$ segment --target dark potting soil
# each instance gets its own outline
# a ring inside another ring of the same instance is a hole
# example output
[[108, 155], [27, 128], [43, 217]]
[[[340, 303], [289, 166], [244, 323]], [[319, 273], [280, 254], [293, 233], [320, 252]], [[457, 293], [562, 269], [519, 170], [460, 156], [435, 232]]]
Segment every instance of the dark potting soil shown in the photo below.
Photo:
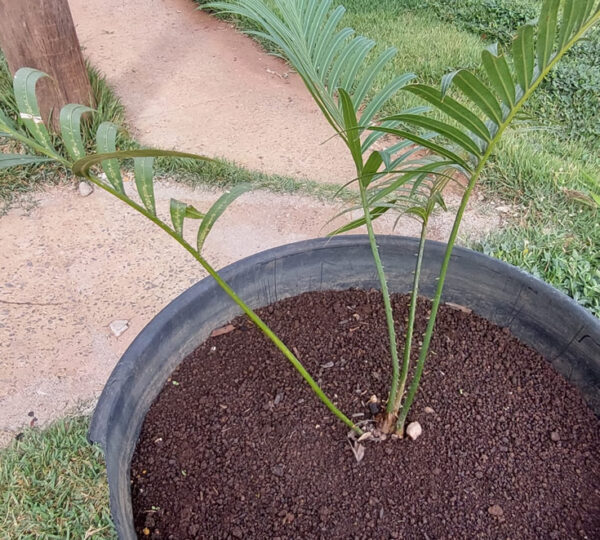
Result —
[[[545, 360], [503, 330], [476, 316], [443, 306], [420, 390], [409, 419], [421, 422], [424, 434], [415, 441], [397, 439], [367, 443], [364, 459], [358, 464], [347, 439], [348, 428], [334, 418], [277, 350], [246, 318], [235, 319], [233, 331], [208, 340], [179, 366], [148, 413], [132, 463], [132, 494], [136, 531], [141, 538], [189, 539], [194, 538], [390, 538], [423, 539], [460, 538], [585, 538], [600, 539], [600, 424], [578, 394]], [[372, 394], [384, 399], [390, 382], [385, 319], [378, 291], [313, 292], [274, 304], [258, 312], [284, 340], [343, 411], [358, 421], [369, 419], [368, 400]], [[395, 297], [396, 320], [404, 322], [408, 311], [406, 297]], [[417, 335], [425, 328], [428, 304], [422, 302]]]

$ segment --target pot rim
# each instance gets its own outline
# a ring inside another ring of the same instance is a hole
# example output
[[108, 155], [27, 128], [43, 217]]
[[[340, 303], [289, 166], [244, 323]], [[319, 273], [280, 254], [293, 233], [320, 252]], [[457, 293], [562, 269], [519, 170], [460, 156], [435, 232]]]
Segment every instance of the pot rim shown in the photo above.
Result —
[[[217, 328], [240, 314], [239, 308], [224, 294], [213, 279], [208, 276], [182, 293], [157, 314], [128, 347], [111, 374], [100, 397], [91, 421], [87, 439], [100, 445], [105, 452], [110, 491], [111, 513], [120, 538], [134, 539], [129, 483], [129, 469], [136, 442], [146, 413], [173, 369]], [[509, 328], [515, 336], [545, 356], [555, 368], [581, 389], [582, 393], [596, 414], [600, 416], [600, 320], [568, 296], [519, 268], [466, 248], [454, 247], [442, 301], [464, 305], [495, 323]], [[253, 308], [265, 306], [277, 300], [312, 290], [359, 288], [379, 288], [367, 235], [347, 235], [338, 237], [301, 241], [270, 249], [240, 260], [222, 269], [219, 274]], [[382, 258], [388, 269], [388, 283], [392, 292], [407, 292], [412, 285], [412, 272], [419, 239], [391, 235], [377, 237]], [[431, 298], [446, 244], [428, 240], [423, 263], [421, 295]]]

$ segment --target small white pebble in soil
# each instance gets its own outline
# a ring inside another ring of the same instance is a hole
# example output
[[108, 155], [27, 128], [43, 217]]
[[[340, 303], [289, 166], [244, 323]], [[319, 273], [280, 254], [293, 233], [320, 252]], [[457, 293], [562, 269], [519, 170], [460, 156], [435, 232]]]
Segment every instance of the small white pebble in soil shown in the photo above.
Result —
[[421, 436], [423, 431], [422, 427], [419, 422], [412, 422], [407, 426], [406, 430], [406, 434], [410, 439], [415, 440], [420, 436]]
[[433, 414], [435, 412], [433, 408], [428, 406], [424, 408], [424, 412], [427, 414]]
[[552, 441], [555, 442], [559, 442], [560, 440], [560, 434], [557, 432], [559, 431], [552, 431], [550, 435]]

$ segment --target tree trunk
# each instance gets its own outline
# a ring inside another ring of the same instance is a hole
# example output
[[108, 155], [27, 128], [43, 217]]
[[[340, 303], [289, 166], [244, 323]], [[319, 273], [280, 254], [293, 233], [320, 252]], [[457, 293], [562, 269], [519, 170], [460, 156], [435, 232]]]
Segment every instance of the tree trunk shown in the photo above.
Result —
[[10, 71], [14, 74], [20, 67], [32, 67], [47, 73], [51, 77], [42, 79], [38, 82], [37, 93], [42, 117], [57, 132], [60, 109], [67, 103], [78, 103], [94, 107], [92, 91], [67, 0], [0, 0], [0, 45], [6, 57]]

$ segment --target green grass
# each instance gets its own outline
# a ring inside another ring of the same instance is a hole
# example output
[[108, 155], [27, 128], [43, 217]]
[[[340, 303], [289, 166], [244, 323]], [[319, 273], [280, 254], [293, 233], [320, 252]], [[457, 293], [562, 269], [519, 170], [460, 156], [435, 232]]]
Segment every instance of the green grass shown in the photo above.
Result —
[[590, 193], [598, 193], [586, 182], [580, 179], [600, 165], [600, 157], [577, 154], [582, 149], [575, 144], [563, 145], [546, 132], [530, 132], [528, 145], [522, 145], [522, 135], [508, 133], [484, 182], [485, 189], [495, 197], [500, 197], [515, 207], [517, 215], [507, 227], [488, 236], [473, 247], [524, 269], [553, 285], [571, 296], [600, 318], [600, 209], [592, 200], [586, 201]]
[[[363, 6], [362, 11], [350, 12], [344, 23], [355, 28], [358, 32], [378, 42], [374, 55], [391, 46], [397, 47], [398, 52], [374, 87], [372, 94], [378, 93], [396, 74], [410, 71], [415, 72], [421, 80], [430, 83], [438, 82], [444, 74], [456, 67], [471, 68], [477, 66], [481, 41], [473, 35], [442, 22], [431, 13], [423, 12], [402, 11], [393, 17], [387, 17], [380, 7], [369, 11]], [[383, 115], [396, 113], [401, 110], [421, 104], [410, 94], [400, 92], [394, 96], [382, 111]], [[431, 36], [435, 36], [436, 44], [435, 54], [423, 44], [431, 40]], [[349, 9], [353, 2], [345, 3]]]
[[[548, 219], [537, 219], [536, 227], [524, 229], [518, 225], [511, 226], [501, 233], [492, 235], [477, 246], [485, 253], [496, 258], [508, 261], [562, 290], [598, 317], [600, 317], [600, 254], [591, 236], [582, 241], [577, 239], [568, 231], [562, 230], [556, 220]], [[588, 224], [591, 228], [595, 227], [597, 236], [598, 223], [592, 223], [578, 214], [581, 210], [573, 209], [573, 216], [580, 220], [582, 225]]]
[[497, 41], [503, 44], [509, 43], [512, 39], [516, 28], [531, 21], [537, 17], [540, 5], [539, 0], [454, 0], [450, 2], [446, 0], [392, 0], [387, 3], [393, 3], [400, 9], [425, 10], [432, 11], [440, 19], [489, 41]]
[[103, 457], [99, 448], [88, 443], [86, 437], [89, 419], [82, 417], [62, 420], [43, 430], [31, 429], [25, 432], [20, 441], [14, 441], [9, 448], [0, 450], [0, 539], [92, 539], [96, 540], [116, 538], [109, 514], [108, 491]]
[[[543, 125], [557, 125], [557, 134], [562, 140], [577, 141], [591, 148], [597, 148], [597, 141], [600, 134], [600, 65], [597, 60], [600, 56], [600, 30], [595, 30], [571, 51], [544, 83], [531, 102], [530, 109]], [[541, 4], [541, 0], [455, 0], [451, 3], [444, 0], [399, 0], [396, 4], [412, 10], [416, 13], [432, 13], [441, 20], [463, 30], [471, 32], [486, 42], [498, 42], [503, 46], [509, 45], [517, 28], [536, 19]]]

